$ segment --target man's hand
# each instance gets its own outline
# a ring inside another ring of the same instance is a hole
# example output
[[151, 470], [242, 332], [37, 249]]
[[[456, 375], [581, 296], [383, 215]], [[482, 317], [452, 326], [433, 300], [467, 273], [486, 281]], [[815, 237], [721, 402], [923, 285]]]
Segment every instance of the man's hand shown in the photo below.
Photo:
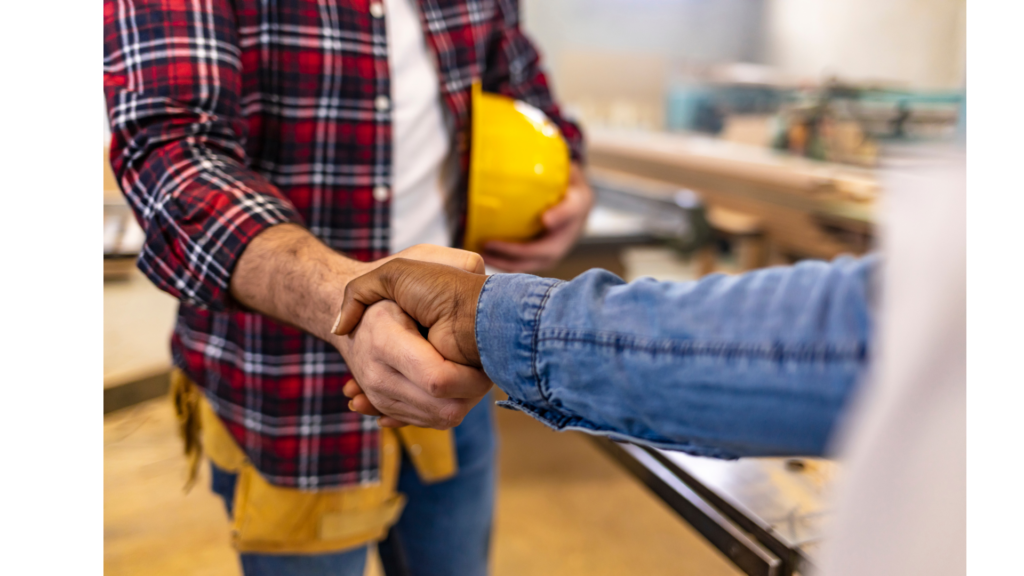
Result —
[[475, 367], [481, 367], [475, 336], [476, 301], [488, 276], [468, 272], [454, 267], [400, 258], [393, 260], [350, 282], [346, 289], [341, 311], [332, 330], [337, 336], [351, 333], [360, 321], [366, 307], [382, 300], [394, 300], [404, 312], [428, 329], [428, 340], [438, 352], [448, 360]]
[[345, 387], [356, 386], [364, 396], [350, 403], [350, 407], [368, 415], [381, 415], [376, 411], [368, 409], [374, 406], [391, 418], [381, 420], [381, 425], [399, 426], [407, 424], [440, 429], [447, 429], [458, 425], [473, 406], [485, 396], [492, 384], [481, 370], [446, 360], [419, 333], [416, 323], [393, 302], [383, 301], [366, 308], [362, 321], [349, 335], [337, 337], [343, 341], [338, 349], [346, 348], [346, 358], [359, 359], [349, 364], [354, 379]]
[[[395, 258], [401, 257], [435, 261], [476, 272], [483, 272], [483, 262], [478, 255], [466, 251], [427, 245], [419, 245], [377, 262], [365, 263], [352, 260], [326, 246], [301, 226], [282, 224], [265, 230], [251, 241], [236, 265], [230, 287], [233, 297], [244, 306], [304, 330], [334, 345], [345, 359], [354, 377], [365, 383], [373, 399], [414, 424], [430, 427], [448, 428], [458, 423], [468, 410], [491, 386], [482, 372], [445, 361], [419, 334], [414, 323], [394, 305], [382, 305], [349, 337], [339, 337], [330, 330], [348, 281]], [[416, 387], [422, 390], [442, 389], [460, 395], [458, 402], [413, 392]]]
[[539, 238], [527, 243], [521, 243], [494, 241], [488, 242], [483, 249], [483, 258], [486, 263], [499, 269], [510, 272], [535, 272], [553, 267], [567, 254], [581, 234], [594, 201], [594, 194], [578, 165], [572, 164], [569, 186], [563, 200], [542, 215], [542, 222], [546, 230]]
[[[349, 283], [341, 310], [333, 330], [337, 334], [357, 333], [379, 300], [393, 300], [414, 319], [428, 329], [428, 340], [438, 352], [448, 360], [477, 367], [481, 365], [475, 334], [476, 307], [486, 276], [467, 272], [453, 267], [403, 259], [396, 259]], [[364, 393], [365, 380], [346, 384], [344, 393], [353, 399], [351, 405], [355, 410], [368, 415], [386, 415], [380, 420], [382, 426], [400, 426], [409, 421]], [[435, 382], [426, 393], [439, 398], [465, 398], [466, 391], [474, 391], [472, 387]], [[470, 396], [472, 403], [480, 400], [477, 396]]]

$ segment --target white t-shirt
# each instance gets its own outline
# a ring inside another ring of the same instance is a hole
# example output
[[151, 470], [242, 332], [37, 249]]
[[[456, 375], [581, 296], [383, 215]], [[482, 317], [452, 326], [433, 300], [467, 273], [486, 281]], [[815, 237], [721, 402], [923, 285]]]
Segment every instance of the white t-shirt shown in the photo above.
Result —
[[431, 53], [426, 44], [418, 8], [413, 0], [384, 0], [388, 41], [388, 58], [391, 74], [393, 166], [390, 249], [394, 252], [422, 243], [450, 246], [451, 242], [445, 207], [452, 189], [445, 167], [450, 158], [452, 139], [439, 89], [439, 75]]

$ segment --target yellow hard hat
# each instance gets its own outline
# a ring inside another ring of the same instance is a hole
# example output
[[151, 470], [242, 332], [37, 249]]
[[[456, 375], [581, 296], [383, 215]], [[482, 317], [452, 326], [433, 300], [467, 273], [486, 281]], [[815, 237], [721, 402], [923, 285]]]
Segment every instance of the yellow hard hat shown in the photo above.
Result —
[[490, 240], [521, 241], [528, 240], [542, 231], [541, 214], [561, 200], [568, 186], [570, 163], [568, 148], [557, 126], [539, 110], [523, 102], [499, 95], [483, 93], [479, 81], [472, 85], [471, 116], [471, 140], [465, 249], [479, 252], [484, 242]]

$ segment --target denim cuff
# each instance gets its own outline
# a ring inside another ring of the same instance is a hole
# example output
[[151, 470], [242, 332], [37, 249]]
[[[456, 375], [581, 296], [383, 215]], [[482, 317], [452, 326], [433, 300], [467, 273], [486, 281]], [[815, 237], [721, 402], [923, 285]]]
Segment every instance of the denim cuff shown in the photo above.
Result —
[[538, 277], [525, 274], [494, 274], [485, 282], [478, 301], [476, 321], [476, 340], [483, 368], [492, 381], [511, 397], [535, 406], [546, 406], [546, 400], [540, 392], [538, 375], [536, 369], [536, 336], [542, 312], [552, 290], [563, 282], [558, 280]]

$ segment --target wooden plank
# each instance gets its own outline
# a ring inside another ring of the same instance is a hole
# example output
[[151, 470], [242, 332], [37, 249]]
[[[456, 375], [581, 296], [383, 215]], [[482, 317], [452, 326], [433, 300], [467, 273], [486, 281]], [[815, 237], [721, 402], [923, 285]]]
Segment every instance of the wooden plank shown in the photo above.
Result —
[[[689, 138], [660, 135], [655, 137], [614, 135], [609, 132], [597, 132], [588, 143], [588, 173], [607, 179], [632, 180], [643, 185], [646, 191], [659, 191], [669, 196], [682, 187], [694, 190], [709, 207], [722, 208], [754, 215], [762, 219], [766, 235], [776, 248], [803, 256], [829, 259], [843, 253], [861, 254], [872, 247], [867, 239], [874, 227], [874, 203], [870, 199], [877, 189], [870, 171], [759, 153], [728, 143], [714, 144], [705, 140], [695, 143]], [[836, 234], [837, 229], [854, 234]]]
[[169, 371], [164, 370], [150, 376], [104, 388], [104, 415], [133, 406], [168, 394], [170, 384]]

